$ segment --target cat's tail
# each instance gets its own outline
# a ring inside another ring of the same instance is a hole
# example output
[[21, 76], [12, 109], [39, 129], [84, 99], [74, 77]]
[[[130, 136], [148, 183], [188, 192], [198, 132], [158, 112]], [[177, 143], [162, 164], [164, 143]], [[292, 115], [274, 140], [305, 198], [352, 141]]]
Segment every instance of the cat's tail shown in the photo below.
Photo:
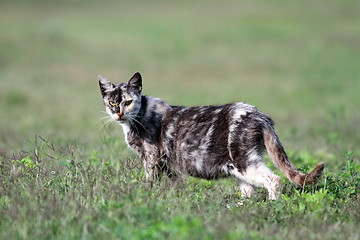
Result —
[[305, 174], [298, 171], [295, 167], [289, 160], [279, 139], [272, 127], [266, 127], [263, 129], [264, 141], [268, 154], [274, 163], [289, 180], [294, 183], [301, 186], [309, 184], [316, 183], [322, 174], [324, 167], [324, 163], [318, 163], [314, 169], [309, 174]]

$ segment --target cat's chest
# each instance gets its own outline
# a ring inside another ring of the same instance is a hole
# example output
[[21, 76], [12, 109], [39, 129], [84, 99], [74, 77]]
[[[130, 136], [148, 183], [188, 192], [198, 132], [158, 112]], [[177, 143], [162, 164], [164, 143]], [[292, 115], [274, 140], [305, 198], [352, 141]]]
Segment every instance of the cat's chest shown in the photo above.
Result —
[[122, 127], [125, 139], [126, 142], [129, 147], [132, 147], [129, 144], [128, 136], [131, 128], [130, 129], [130, 124], [129, 122], [125, 122], [120, 124]]
[[145, 141], [138, 135], [138, 129], [134, 130], [128, 122], [124, 122], [126, 123], [121, 123], [121, 127], [122, 126], [125, 139], [126, 142], [129, 148], [133, 150], [138, 154], [141, 156], [143, 156], [146, 151], [145, 147], [143, 146], [147, 145]]

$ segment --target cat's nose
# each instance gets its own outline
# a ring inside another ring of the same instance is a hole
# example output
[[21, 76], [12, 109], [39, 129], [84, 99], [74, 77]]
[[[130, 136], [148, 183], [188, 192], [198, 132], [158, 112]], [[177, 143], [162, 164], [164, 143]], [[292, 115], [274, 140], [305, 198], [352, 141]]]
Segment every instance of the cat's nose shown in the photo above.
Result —
[[119, 113], [117, 114], [120, 119], [121, 119], [121, 118], [123, 114], [124, 113]]

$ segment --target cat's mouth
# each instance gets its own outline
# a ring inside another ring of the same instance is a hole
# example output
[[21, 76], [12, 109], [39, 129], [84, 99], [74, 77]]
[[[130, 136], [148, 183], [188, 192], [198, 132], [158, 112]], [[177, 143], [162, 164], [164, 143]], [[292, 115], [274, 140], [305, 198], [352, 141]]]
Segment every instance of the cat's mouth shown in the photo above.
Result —
[[125, 115], [121, 113], [117, 113], [116, 116], [115, 120], [119, 122], [120, 123], [125, 123], [123, 122], [127, 121], [127, 119]]
[[117, 121], [121, 123], [125, 122], [125, 119], [123, 118], [119, 118], [115, 121]]
[[112, 116], [114, 120], [119, 122], [122, 123], [127, 119], [124, 118], [124, 114], [120, 113], [116, 113], [118, 114], [113, 114]]

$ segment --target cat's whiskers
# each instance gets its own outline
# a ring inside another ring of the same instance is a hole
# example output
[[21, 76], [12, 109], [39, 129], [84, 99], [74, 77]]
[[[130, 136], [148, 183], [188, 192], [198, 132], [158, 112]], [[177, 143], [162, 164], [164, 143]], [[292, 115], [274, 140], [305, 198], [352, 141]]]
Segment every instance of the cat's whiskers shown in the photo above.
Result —
[[106, 119], [108, 119], [111, 117], [109, 116], [103, 116], [105, 117], [101, 117], [98, 121], [97, 119], [96, 123], [100, 123], [98, 122], [102, 121]]
[[[105, 127], [106, 127], [107, 124], [112, 122], [115, 121], [111, 116], [105, 116], [101, 118], [97, 121], [97, 123], [101, 121], [102, 123], [102, 124], [98, 130], [99, 131]], [[103, 121], [106, 120], [105, 122]]]
[[[146, 133], [150, 136], [150, 134], [144, 126], [140, 121], [136, 120], [136, 116], [132, 115], [127, 115], [128, 118], [129, 116], [129, 120], [130, 122], [133, 121], [137, 123], [144, 129]], [[139, 134], [139, 131], [136, 126], [135, 124], [132, 124], [136, 129]]]
[[[111, 115], [110, 117], [106, 111], [98, 111], [101, 113], [105, 113], [106, 115], [102, 117], [98, 120], [97, 119], [96, 124], [100, 122], [101, 121], [102, 123], [102, 121], [107, 119], [111, 119]], [[105, 122], [108, 123], [108, 122], [109, 121]]]

